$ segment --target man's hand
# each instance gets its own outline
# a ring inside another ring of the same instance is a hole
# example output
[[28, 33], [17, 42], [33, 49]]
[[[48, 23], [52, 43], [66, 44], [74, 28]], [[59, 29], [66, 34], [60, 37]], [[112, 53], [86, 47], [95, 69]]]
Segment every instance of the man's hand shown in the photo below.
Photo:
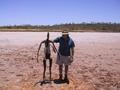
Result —
[[70, 58], [71, 64], [73, 62], [74, 50], [74, 48], [71, 48], [70, 51]]
[[70, 61], [72, 64], [73, 60], [73, 56], [70, 56]]

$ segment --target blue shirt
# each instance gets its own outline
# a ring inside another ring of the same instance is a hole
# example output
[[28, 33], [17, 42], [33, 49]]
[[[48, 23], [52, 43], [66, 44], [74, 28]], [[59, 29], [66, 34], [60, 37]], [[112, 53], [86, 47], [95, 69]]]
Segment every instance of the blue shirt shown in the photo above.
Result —
[[75, 46], [74, 41], [68, 36], [66, 40], [62, 37], [59, 37], [54, 40], [55, 43], [59, 43], [59, 49], [58, 50], [61, 55], [66, 56], [70, 56], [70, 48], [76, 47]]

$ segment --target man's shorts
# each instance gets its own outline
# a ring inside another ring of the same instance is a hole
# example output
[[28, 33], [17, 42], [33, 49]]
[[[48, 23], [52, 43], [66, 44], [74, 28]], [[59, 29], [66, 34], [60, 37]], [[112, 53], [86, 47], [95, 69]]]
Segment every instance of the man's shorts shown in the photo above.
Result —
[[56, 64], [60, 65], [64, 65], [62, 64], [66, 65], [70, 65], [71, 64], [71, 60], [70, 56], [63, 56], [59, 54], [58, 56], [57, 54], [57, 57]]

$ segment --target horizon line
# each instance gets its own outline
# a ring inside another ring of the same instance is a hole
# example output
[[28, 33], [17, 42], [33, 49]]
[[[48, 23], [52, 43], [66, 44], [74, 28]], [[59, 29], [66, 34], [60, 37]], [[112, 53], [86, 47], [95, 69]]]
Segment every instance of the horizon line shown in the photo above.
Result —
[[96, 22], [90, 21], [92, 22], [78, 22], [80, 23], [75, 22], [71, 22], [63, 23], [49, 24], [14, 24], [0, 25], [1, 26], [25, 26], [29, 25], [34, 26], [49, 26], [60, 25], [64, 24], [62, 25], [67, 24], [99, 24], [97, 23], [102, 24], [102, 23], [107, 24], [120, 24], [120, 22]]

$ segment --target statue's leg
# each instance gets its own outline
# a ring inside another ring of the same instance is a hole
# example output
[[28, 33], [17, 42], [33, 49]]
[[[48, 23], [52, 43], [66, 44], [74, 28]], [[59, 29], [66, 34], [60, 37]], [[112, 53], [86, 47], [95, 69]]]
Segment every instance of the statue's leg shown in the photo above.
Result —
[[43, 74], [43, 81], [45, 79], [45, 75], [46, 69], [46, 59], [44, 59], [43, 62], [44, 69]]
[[52, 58], [50, 58], [49, 61], [49, 69], [50, 75], [50, 79], [51, 81], [51, 76], [52, 72], [51, 74], [52, 64]]

